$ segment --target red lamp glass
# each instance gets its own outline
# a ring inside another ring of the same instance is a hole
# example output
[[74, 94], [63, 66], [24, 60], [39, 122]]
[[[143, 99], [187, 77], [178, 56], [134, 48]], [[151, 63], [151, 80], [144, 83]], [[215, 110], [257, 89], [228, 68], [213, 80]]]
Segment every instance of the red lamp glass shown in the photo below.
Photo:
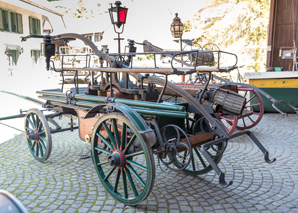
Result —
[[111, 8], [109, 8], [109, 12], [112, 24], [118, 28], [119, 28], [124, 24], [126, 23], [126, 20], [128, 8], [125, 8], [120, 6], [122, 3], [120, 1], [116, 1], [115, 3], [115, 7], [114, 8], [111, 4]]

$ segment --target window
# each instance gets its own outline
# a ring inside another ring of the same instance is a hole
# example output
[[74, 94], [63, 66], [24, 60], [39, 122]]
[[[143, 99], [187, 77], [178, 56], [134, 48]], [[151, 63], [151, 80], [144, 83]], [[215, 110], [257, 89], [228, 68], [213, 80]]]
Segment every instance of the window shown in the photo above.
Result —
[[2, 13], [2, 9], [0, 9], [0, 31], [3, 31], [3, 20]]
[[40, 20], [32, 17], [29, 17], [29, 26], [30, 34], [39, 35], [41, 34], [41, 29]]
[[39, 50], [31, 50], [31, 57], [35, 63], [37, 63], [39, 58], [40, 58], [41, 53], [40, 55], [41, 51]]
[[9, 49], [7, 48], [5, 53], [8, 57], [10, 67], [11, 66], [16, 66], [18, 61], [20, 51], [19, 53], [19, 50], [15, 49]]
[[95, 40], [95, 42], [99, 42], [101, 39], [100, 40], [100, 35], [99, 34], [95, 34], [94, 42]]
[[23, 32], [23, 26], [22, 19], [22, 15], [17, 13], [16, 15], [17, 17], [17, 32], [22, 34]]
[[11, 23], [11, 31], [13, 32], [17, 32], [17, 18], [16, 13], [12, 12], [10, 13]]
[[8, 32], [23, 33], [22, 15], [17, 13], [8, 11], [6, 10], [0, 9], [0, 30], [3, 31], [3, 30]]
[[4, 31], [10, 31], [9, 28], [9, 24], [8, 11], [4, 10], [2, 10], [3, 28]]

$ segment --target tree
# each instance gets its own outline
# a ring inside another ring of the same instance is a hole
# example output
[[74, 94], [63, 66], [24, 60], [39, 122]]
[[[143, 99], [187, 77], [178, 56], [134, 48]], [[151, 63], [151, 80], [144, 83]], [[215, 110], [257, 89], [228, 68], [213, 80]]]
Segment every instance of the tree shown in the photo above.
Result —
[[188, 30], [192, 31], [193, 30], [198, 32], [201, 35], [195, 39], [199, 42], [208, 43], [214, 43], [220, 46], [220, 48], [236, 53], [238, 55], [240, 63], [245, 63], [246, 67], [257, 71], [264, 70], [265, 68], [266, 49], [267, 37], [267, 28], [269, 21], [269, 11], [270, 5], [269, 0], [213, 0], [209, 6], [198, 11], [192, 20], [187, 21], [185, 24]]

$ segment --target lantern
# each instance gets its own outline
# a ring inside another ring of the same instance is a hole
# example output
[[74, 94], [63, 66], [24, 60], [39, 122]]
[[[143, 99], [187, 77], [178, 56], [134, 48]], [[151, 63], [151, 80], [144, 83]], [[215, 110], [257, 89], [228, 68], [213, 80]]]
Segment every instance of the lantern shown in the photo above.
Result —
[[[116, 33], [120, 33], [118, 32], [117, 32], [115, 27], [116, 25], [118, 29], [119, 28], [126, 23], [127, 12], [128, 8], [122, 7], [119, 5], [123, 4], [119, 1], [117, 1], [116, 0], [114, 8], [111, 4], [111, 8], [109, 8], [109, 12], [112, 24], [114, 25], [114, 29]], [[121, 33], [123, 32], [123, 28], [122, 27]]]
[[180, 18], [178, 17], [178, 13], [176, 13], [172, 23], [171, 26], [170, 30], [171, 29], [172, 36], [175, 38], [180, 38], [182, 36], [184, 28]]

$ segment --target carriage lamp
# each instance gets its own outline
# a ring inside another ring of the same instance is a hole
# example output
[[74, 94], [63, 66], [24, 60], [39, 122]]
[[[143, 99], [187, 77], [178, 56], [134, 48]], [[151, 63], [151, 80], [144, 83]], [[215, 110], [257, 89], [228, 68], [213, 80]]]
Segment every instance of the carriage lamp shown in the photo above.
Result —
[[183, 23], [182, 23], [180, 18], [178, 17], [178, 13], [175, 13], [175, 18], [174, 18], [170, 28], [171, 30], [172, 36], [175, 38], [179, 38], [181, 39], [183, 32], [184, 28]]
[[127, 12], [128, 8], [122, 7], [119, 5], [123, 4], [119, 1], [117, 1], [116, 0], [114, 8], [111, 4], [111, 8], [109, 8], [109, 13], [111, 20], [112, 24], [114, 25], [114, 29], [116, 33], [122, 33], [123, 31], [124, 25], [126, 22]]
[[120, 38], [120, 34], [123, 33], [124, 27], [125, 22], [126, 24], [126, 20], [128, 8], [122, 7], [121, 6], [122, 3], [119, 1], [114, 2], [115, 6], [111, 5], [111, 8], [109, 8], [109, 13], [111, 21], [114, 27], [114, 31], [118, 34], [118, 38], [114, 39], [117, 40], [118, 40], [118, 52], [120, 55], [120, 40], [124, 40]]
[[[178, 13], [175, 13], [175, 18], [174, 18], [170, 28], [172, 35], [175, 38], [180, 38], [180, 51], [182, 51], [182, 36], [184, 28], [183, 23], [182, 23], [180, 18], [178, 17]], [[181, 81], [184, 82], [185, 82], [185, 77], [183, 74], [181, 77]], [[183, 61], [183, 57], [181, 54], [181, 60], [182, 62]], [[182, 67], [183, 65], [183, 64], [181, 61], [181, 65]]]

